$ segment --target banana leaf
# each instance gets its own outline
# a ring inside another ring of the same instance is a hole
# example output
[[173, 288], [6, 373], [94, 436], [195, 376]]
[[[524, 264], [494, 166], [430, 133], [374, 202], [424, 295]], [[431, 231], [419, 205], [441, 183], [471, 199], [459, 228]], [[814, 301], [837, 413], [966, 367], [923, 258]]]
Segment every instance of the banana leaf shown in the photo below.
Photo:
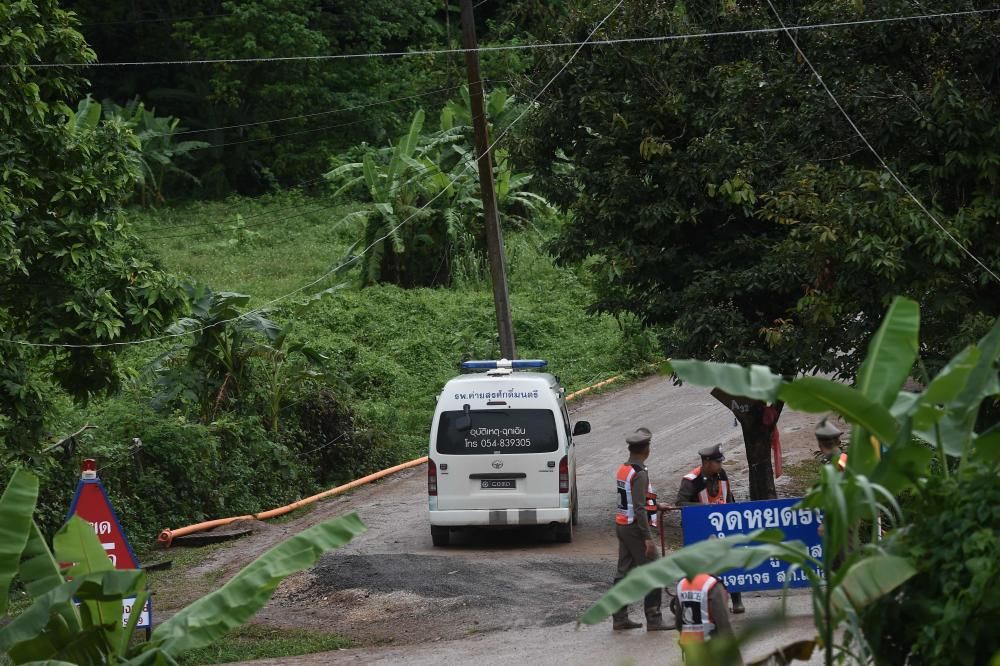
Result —
[[851, 422], [861, 426], [883, 441], [891, 442], [896, 438], [898, 424], [888, 409], [877, 402], [867, 397], [860, 391], [840, 383], [818, 377], [801, 377], [781, 387], [778, 396], [789, 407], [797, 410], [815, 413], [834, 411], [842, 415]]
[[[65, 625], [66, 608], [73, 608], [73, 598], [117, 605], [117, 625], [121, 625], [121, 599], [144, 581], [143, 572], [134, 570], [111, 570], [84, 575], [65, 582], [35, 599], [30, 607], [0, 630], [0, 651], [7, 651], [16, 663], [53, 658], [60, 655], [68, 657], [67, 650], [90, 654], [106, 644], [106, 632], [93, 625], [89, 627], [80, 622], [76, 627]], [[87, 647], [84, 634], [100, 645]]]
[[674, 374], [682, 380], [698, 386], [718, 388], [734, 396], [742, 396], [774, 403], [778, 398], [778, 393], [783, 381], [782, 377], [765, 366], [753, 365], [747, 367], [731, 364], [690, 360], [671, 360], [661, 366], [661, 374]]
[[910, 374], [918, 353], [919, 307], [915, 301], [898, 296], [893, 301], [874, 337], [870, 341], [866, 358], [859, 369], [856, 388], [868, 398], [887, 408], [892, 405], [898, 392]]
[[897, 556], [883, 555], [866, 557], [850, 567], [845, 576], [832, 592], [832, 604], [836, 613], [852, 608], [858, 611], [892, 591], [915, 575], [917, 571], [907, 559]]
[[26, 470], [18, 469], [14, 473], [0, 498], [0, 615], [5, 614], [8, 606], [10, 585], [18, 570], [21, 558], [29, 539], [33, 523], [32, 518], [37, 498], [39, 485], [38, 478]]
[[313, 566], [324, 553], [347, 543], [367, 529], [355, 512], [312, 527], [274, 547], [245, 568], [219, 589], [207, 595], [177, 613], [154, 630], [148, 649], [158, 648], [167, 654], [176, 656], [185, 651], [209, 645], [220, 639], [231, 630], [247, 621], [269, 600], [277, 586], [285, 577]]

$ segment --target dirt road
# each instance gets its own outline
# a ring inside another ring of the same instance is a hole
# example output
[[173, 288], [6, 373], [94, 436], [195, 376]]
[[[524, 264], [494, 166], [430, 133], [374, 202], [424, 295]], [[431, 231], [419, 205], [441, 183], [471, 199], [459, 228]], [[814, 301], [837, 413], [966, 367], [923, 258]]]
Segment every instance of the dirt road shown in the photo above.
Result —
[[[630, 639], [610, 631], [610, 625], [575, 630], [575, 620], [609, 587], [615, 569], [616, 545], [612, 525], [614, 469], [625, 458], [624, 436], [641, 424], [653, 431], [653, 452], [647, 466], [661, 497], [672, 500], [681, 476], [697, 464], [697, 449], [710, 443], [724, 442], [737, 499], [746, 499], [746, 458], [731, 414], [699, 387], [674, 387], [666, 378], [654, 377], [613, 393], [590, 397], [573, 407], [572, 419], [590, 421], [592, 433], [577, 439], [580, 523], [572, 544], [555, 543], [545, 529], [465, 534], [446, 550], [432, 547], [427, 519], [426, 480], [423, 466], [325, 503], [296, 522], [262, 527], [254, 535], [215, 554], [189, 575], [194, 577], [222, 569], [224, 578], [281, 538], [326, 518], [354, 510], [360, 514], [370, 530], [344, 548], [325, 556], [315, 568], [284, 582], [269, 605], [255, 619], [261, 623], [321, 629], [342, 634], [362, 647], [282, 661], [286, 663], [457, 663], [474, 657], [487, 663], [550, 663], [591, 662], [674, 663], [676, 634], [637, 634]], [[771, 641], [809, 637], [811, 622], [806, 598], [799, 596], [791, 605], [793, 621]], [[746, 595], [747, 619], [775, 606], [774, 598]], [[807, 416], [783, 415], [782, 430], [807, 432]], [[679, 525], [675, 517], [666, 522], [670, 543], [680, 543]], [[808, 443], [789, 451], [785, 463], [807, 456]]]

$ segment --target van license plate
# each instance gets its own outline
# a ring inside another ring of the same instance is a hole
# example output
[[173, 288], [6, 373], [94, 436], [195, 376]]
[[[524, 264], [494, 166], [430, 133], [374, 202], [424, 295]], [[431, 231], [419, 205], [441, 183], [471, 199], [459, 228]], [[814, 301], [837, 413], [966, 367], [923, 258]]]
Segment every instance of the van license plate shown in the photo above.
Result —
[[512, 479], [508, 480], [481, 480], [481, 489], [516, 489], [516, 484], [515, 480]]

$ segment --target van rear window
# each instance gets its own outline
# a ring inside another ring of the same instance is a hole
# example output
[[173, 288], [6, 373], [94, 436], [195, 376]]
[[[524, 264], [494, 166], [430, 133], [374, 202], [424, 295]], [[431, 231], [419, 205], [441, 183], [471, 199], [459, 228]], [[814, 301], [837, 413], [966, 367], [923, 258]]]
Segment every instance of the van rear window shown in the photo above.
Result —
[[507, 410], [470, 410], [469, 429], [459, 430], [457, 426], [462, 423], [463, 411], [451, 411], [441, 412], [437, 438], [437, 452], [450, 455], [473, 454], [491, 454], [498, 452], [508, 454], [553, 452], [559, 448], [555, 420], [552, 411], [535, 409], [511, 409]]

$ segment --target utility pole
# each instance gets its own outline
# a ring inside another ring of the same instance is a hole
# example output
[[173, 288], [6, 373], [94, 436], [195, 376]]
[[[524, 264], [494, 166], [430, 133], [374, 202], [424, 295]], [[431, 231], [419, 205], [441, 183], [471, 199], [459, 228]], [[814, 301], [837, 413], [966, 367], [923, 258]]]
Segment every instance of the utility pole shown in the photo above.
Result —
[[508, 294], [504, 248], [498, 213], [493, 177], [493, 167], [489, 147], [489, 139], [485, 115], [483, 90], [473, 12], [472, 0], [461, 0], [461, 19], [471, 105], [471, 111], [475, 134], [477, 162], [480, 179], [488, 253], [501, 351], [503, 357], [512, 360], [516, 358], [516, 352]]

